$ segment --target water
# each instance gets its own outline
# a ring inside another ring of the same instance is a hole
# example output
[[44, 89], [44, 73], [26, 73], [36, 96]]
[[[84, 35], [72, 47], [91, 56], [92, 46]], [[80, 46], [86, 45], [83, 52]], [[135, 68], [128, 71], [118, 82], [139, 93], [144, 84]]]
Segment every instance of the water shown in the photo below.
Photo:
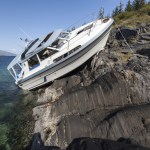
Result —
[[4, 150], [10, 150], [10, 147], [8, 143], [9, 126], [7, 120], [8, 115], [10, 115], [13, 110], [13, 108], [18, 99], [18, 95], [19, 89], [14, 83], [14, 79], [11, 76], [7, 70], [7, 67], [10, 62], [14, 57], [0, 56], [0, 150], [6, 149]]
[[10, 62], [14, 57], [8, 57], [0, 56], [0, 105], [3, 105], [9, 103], [14, 103], [12, 102], [16, 100], [16, 91], [17, 93], [19, 89], [18, 88], [14, 83], [15, 80], [13, 78], [9, 73], [7, 70], [7, 67]]
[[36, 94], [33, 93], [35, 92], [24, 91], [19, 88], [15, 85], [15, 81], [12, 76], [11, 76], [7, 70], [8, 65], [14, 57], [5, 57], [0, 56], [0, 150], [25, 150], [28, 145], [32, 137], [32, 134], [34, 126], [34, 121], [32, 117], [32, 109], [35, 104], [36, 98]]

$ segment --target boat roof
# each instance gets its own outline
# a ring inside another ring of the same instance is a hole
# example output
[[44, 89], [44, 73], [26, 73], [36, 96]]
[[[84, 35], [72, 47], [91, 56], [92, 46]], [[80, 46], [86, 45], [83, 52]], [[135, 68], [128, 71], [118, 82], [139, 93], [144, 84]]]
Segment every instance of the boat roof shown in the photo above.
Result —
[[[40, 51], [51, 45], [58, 37], [63, 30], [62, 29], [59, 29], [55, 30], [55, 31], [48, 34], [47, 35], [37, 39], [32, 42], [24, 51], [21, 55], [21, 60], [24, 61], [26, 60]], [[32, 44], [33, 42], [33, 46]]]

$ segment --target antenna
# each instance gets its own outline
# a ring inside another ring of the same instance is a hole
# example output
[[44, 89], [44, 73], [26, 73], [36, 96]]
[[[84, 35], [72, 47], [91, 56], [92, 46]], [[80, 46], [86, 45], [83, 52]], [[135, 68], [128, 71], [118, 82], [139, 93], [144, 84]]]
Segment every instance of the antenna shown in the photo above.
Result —
[[20, 31], [21, 31], [31, 40], [33, 39], [20, 27], [19, 26]]

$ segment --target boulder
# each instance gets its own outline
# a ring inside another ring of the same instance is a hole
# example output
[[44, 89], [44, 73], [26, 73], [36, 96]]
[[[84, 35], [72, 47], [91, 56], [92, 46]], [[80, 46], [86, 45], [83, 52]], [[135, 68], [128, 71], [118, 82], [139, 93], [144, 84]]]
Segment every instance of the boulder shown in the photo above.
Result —
[[[123, 39], [126, 38], [124, 39], [128, 40], [132, 38], [137, 36], [138, 34], [137, 30], [134, 29], [125, 28], [121, 29], [121, 32], [120, 34], [119, 30], [116, 34], [116, 39], [119, 40], [125, 40]], [[124, 38], [121, 36], [123, 35], [125, 37]], [[121, 33], [122, 33], [122, 35], [121, 35]]]
[[100, 139], [92, 138], [81, 138], [73, 140], [71, 144], [68, 146], [66, 150], [109, 150], [107, 149], [112, 150], [122, 150], [120, 149], [127, 150], [138, 150], [136, 149], [143, 150], [147, 150], [149, 149], [144, 147], [133, 145], [134, 144], [129, 144], [118, 142], [113, 141], [109, 140]]

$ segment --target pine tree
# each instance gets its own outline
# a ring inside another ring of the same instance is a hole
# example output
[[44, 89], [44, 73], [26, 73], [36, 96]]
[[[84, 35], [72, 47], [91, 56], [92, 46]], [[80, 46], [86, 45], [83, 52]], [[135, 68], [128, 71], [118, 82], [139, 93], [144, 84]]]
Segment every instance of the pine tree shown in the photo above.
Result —
[[133, 8], [133, 10], [138, 10], [140, 8], [140, 4], [139, 0], [134, 0], [132, 4]]
[[118, 7], [119, 7], [119, 11], [118, 9], [119, 13], [121, 13], [123, 12], [123, 5], [121, 0], [120, 3]]
[[143, 7], [146, 3], [146, 1], [144, 0], [134, 0], [132, 5], [134, 10], [138, 10]]
[[133, 7], [132, 9], [131, 1], [129, 0], [128, 1], [128, 2], [126, 6], [125, 11], [132, 11]]
[[103, 19], [104, 17], [104, 9], [105, 8], [101, 7], [98, 15], [98, 19]]
[[113, 10], [112, 15], [113, 17], [119, 14], [119, 7], [118, 6]]
[[141, 0], [140, 3], [141, 7], [145, 5], [146, 5], [146, 1], [145, 0]]

